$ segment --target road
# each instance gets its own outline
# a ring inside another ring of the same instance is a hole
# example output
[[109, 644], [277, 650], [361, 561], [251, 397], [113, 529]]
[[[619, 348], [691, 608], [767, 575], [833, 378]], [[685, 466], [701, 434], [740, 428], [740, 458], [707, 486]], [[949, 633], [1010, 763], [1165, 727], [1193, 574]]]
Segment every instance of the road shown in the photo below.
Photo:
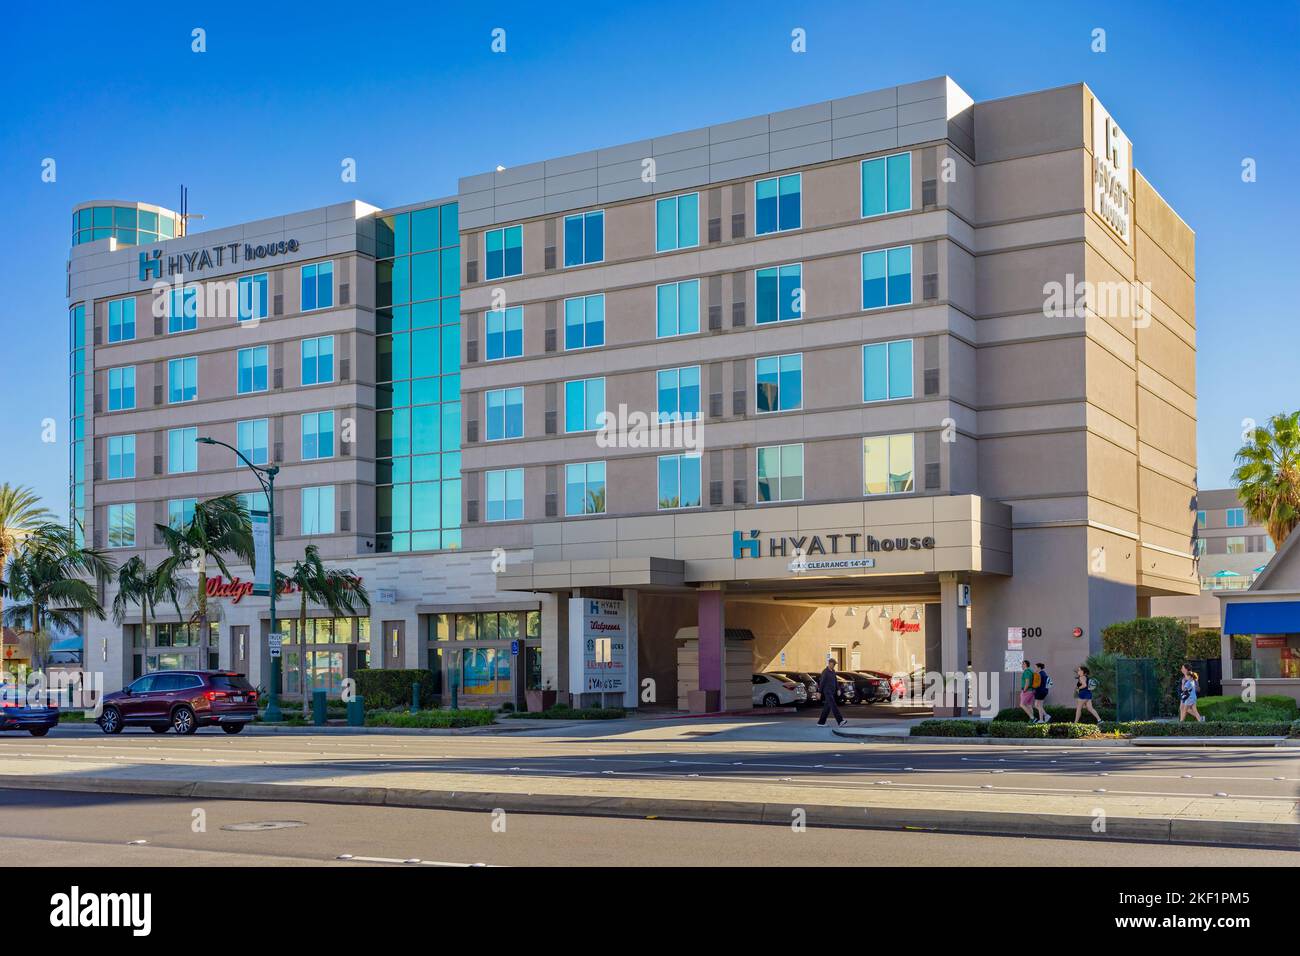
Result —
[[[879, 867], [1023, 865], [1026, 860], [1058, 866], [1295, 866], [1298, 855], [1289, 851], [992, 837], [928, 833], [786, 827], [520, 814], [505, 815], [402, 808], [243, 801], [193, 801], [112, 795], [0, 790], [0, 856], [8, 866], [76, 865], [81, 866], [443, 866], [447, 865], [688, 866], [776, 867], [806, 864]], [[225, 829], [287, 822], [296, 825], [274, 829]], [[195, 810], [203, 810], [203, 830], [195, 832]]]
[[847, 791], [885, 788], [933, 792], [1036, 795], [1106, 794], [1112, 797], [1231, 797], [1294, 813], [1300, 793], [1300, 748], [1080, 748], [1022, 745], [904, 745], [839, 739], [803, 720], [729, 720], [591, 722], [583, 725], [494, 736], [427, 736], [247, 733], [234, 737], [209, 729], [187, 738], [134, 730], [109, 738], [92, 726], [63, 725], [43, 740], [19, 735], [0, 736], [0, 772], [47, 772], [51, 766], [89, 773], [106, 766], [156, 770], [161, 777], [184, 778], [186, 768], [219, 771], [241, 765], [259, 779], [348, 777], [354, 784], [407, 773], [706, 782], [739, 786], [748, 784]]

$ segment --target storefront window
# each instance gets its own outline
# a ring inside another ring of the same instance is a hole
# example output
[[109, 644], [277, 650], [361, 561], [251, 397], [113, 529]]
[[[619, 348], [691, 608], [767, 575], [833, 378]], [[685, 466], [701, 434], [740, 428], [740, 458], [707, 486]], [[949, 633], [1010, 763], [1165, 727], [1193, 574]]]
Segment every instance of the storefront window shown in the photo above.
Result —
[[1300, 634], [1277, 634], [1273, 635], [1256, 635], [1252, 638], [1251, 659], [1233, 660], [1233, 678], [1248, 678], [1260, 679], [1277, 678], [1287, 678], [1300, 679]]
[[[436, 694], [450, 694], [450, 684], [458, 684], [462, 695], [482, 697], [493, 696], [513, 696], [516, 689], [515, 680], [522, 680], [524, 688], [539, 689], [541, 682], [540, 611], [503, 611], [460, 614], [431, 614], [426, 634], [430, 669], [434, 675]], [[473, 642], [476, 646], [453, 649], [445, 645], [453, 640], [457, 642]], [[518, 642], [517, 656], [511, 653], [514, 642]], [[493, 641], [496, 646], [482, 646]], [[516, 675], [515, 667], [523, 668]]]

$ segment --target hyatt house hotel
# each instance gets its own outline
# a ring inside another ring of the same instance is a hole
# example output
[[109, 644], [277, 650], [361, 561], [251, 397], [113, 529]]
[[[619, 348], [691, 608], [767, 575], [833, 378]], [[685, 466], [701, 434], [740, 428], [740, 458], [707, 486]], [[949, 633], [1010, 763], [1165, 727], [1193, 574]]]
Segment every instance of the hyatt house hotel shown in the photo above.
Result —
[[[1012, 657], [1046, 661], [1063, 687], [1111, 622], [1148, 613], [1152, 596], [1196, 594], [1194, 234], [1135, 167], [1132, 142], [1084, 84], [978, 103], [946, 76], [820, 103], [462, 177], [454, 195], [386, 210], [355, 201], [188, 235], [176, 213], [146, 203], [102, 200], [76, 206], [68, 282], [72, 419], [71, 509], [87, 540], [118, 559], [164, 557], [157, 525], [186, 520], [197, 500], [231, 492], [264, 509], [254, 474], [208, 436], [278, 467], [274, 524], [281, 571], [313, 543], [330, 565], [355, 571], [373, 602], [364, 616], [338, 618], [312, 606], [305, 637], [310, 686], [335, 692], [358, 667], [430, 668], [443, 702], [523, 703], [530, 690], [672, 708], [748, 708], [752, 671], [840, 666], [882, 671], [999, 672], [1005, 700]], [[157, 621], [87, 622], [86, 661], [113, 689], [152, 669], [222, 666], [269, 681], [268, 599], [247, 594], [251, 569], [231, 565], [232, 580], [209, 582], [214, 621], [206, 633], [165, 605]], [[286, 693], [298, 694], [297, 594], [280, 596]]]

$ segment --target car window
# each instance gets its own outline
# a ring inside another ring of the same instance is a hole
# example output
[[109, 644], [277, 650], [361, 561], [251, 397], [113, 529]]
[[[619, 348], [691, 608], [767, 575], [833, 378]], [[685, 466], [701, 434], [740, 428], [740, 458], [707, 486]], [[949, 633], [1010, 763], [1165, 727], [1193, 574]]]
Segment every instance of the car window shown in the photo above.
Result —
[[242, 691], [253, 690], [252, 685], [243, 674], [213, 674], [210, 679], [212, 686], [216, 689]]
[[156, 692], [169, 692], [179, 690], [186, 686], [186, 679], [184, 675], [172, 674], [161, 674], [157, 676], [153, 689]]
[[177, 675], [177, 685], [175, 689], [188, 689], [202, 687], [204, 682], [199, 676], [193, 675]]
[[138, 679], [129, 686], [129, 689], [132, 694], [149, 693], [153, 688], [156, 680], [156, 675], [147, 675]]
[[756, 685], [765, 683], [765, 678], [761, 675], [756, 674], [752, 676], [752, 683]]

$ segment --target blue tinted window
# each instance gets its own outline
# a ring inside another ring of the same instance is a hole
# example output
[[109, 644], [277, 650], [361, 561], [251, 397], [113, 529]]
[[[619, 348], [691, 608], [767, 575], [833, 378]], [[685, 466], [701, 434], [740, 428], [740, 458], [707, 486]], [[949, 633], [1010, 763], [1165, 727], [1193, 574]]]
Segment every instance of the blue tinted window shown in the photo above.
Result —
[[565, 432], [578, 432], [595, 430], [600, 427], [599, 417], [605, 410], [605, 378], [582, 379], [565, 382]]
[[680, 282], [661, 285], [657, 286], [656, 321], [656, 330], [658, 338], [697, 333], [699, 329], [699, 313], [700, 283], [697, 278]]
[[755, 185], [755, 233], [758, 235], [801, 228], [801, 174], [796, 173], [757, 181]]
[[517, 520], [523, 518], [523, 488], [524, 476], [523, 469], [510, 469], [486, 472], [486, 513], [485, 517], [487, 521]]
[[134, 366], [109, 370], [108, 376], [109, 388], [109, 411], [131, 409], [135, 407], [135, 371]]
[[759, 357], [756, 361], [756, 407], [759, 413], [791, 410], [800, 408], [802, 404], [802, 354]]
[[565, 300], [565, 350], [571, 350], [604, 345], [605, 311], [604, 293]]
[[604, 257], [604, 211], [567, 216], [564, 221], [564, 263], [566, 267], [585, 264], [600, 263]]
[[656, 204], [656, 251], [661, 252], [698, 246], [699, 242], [699, 229], [698, 192], [658, 200]]
[[700, 418], [700, 366], [687, 367], [661, 370], [657, 372], [658, 422], [668, 422]]
[[311, 339], [303, 339], [301, 347], [301, 384], [309, 385], [332, 382], [334, 378], [334, 336], [325, 336]]
[[514, 226], [488, 231], [485, 235], [485, 277], [489, 280], [522, 274], [522, 226]]
[[698, 507], [701, 503], [701, 457], [696, 454], [663, 456], [658, 459], [658, 505], [661, 510]]
[[604, 462], [569, 463], [565, 468], [565, 512], [567, 516], [576, 516], [588, 514], [602, 514], [606, 512], [606, 471]]
[[108, 339], [109, 343], [130, 340], [135, 338], [136, 306], [136, 300], [132, 297], [108, 302]]
[[267, 372], [268, 358], [268, 346], [258, 346], [239, 350], [237, 354], [237, 393], [242, 394], [267, 390], [268, 384]]
[[863, 389], [864, 401], [870, 402], [913, 397], [913, 345], [911, 339], [863, 346]]
[[[197, 357], [188, 357], [169, 361], [168, 365], [169, 403], [187, 402], [195, 399], [197, 395]], [[261, 349], [265, 353], [265, 346]]]
[[334, 453], [334, 415], [332, 411], [302, 414], [301, 454], [302, 460], [312, 460], [332, 457]]
[[193, 472], [197, 471], [198, 446], [196, 440], [199, 434], [196, 427], [169, 430], [168, 435], [168, 473], [172, 474]]
[[906, 304], [912, 302], [912, 262], [910, 245], [891, 249], [870, 252], [862, 254], [863, 309], [867, 309]]
[[136, 439], [135, 435], [113, 436], [107, 440], [108, 462], [108, 480], [131, 478], [135, 478], [135, 455]]
[[802, 271], [800, 263], [762, 269], [756, 272], [756, 322], [761, 324], [802, 318]]
[[511, 307], [500, 311], [490, 311], [486, 313], [486, 360], [523, 356], [523, 307]]
[[324, 262], [301, 267], [301, 312], [333, 307], [333, 262]]
[[198, 286], [187, 286], [181, 289], [173, 289], [169, 293], [168, 332], [173, 333], [193, 330], [197, 328]]
[[485, 396], [486, 436], [488, 441], [523, 437], [523, 387], [505, 389], [487, 391]]
[[268, 273], [257, 274], [257, 275], [241, 277], [238, 281], [238, 317], [240, 321], [263, 319], [268, 316]]
[[861, 214], [865, 217], [911, 209], [911, 153], [903, 153], [864, 161], [861, 165]]
[[774, 501], [794, 501], [803, 499], [804, 451], [802, 443], [760, 447], [757, 451], [757, 499], [760, 503]]
[[301, 528], [304, 535], [334, 534], [334, 506], [335, 498], [333, 486], [321, 486], [301, 488]]
[[237, 425], [237, 449], [254, 464], [266, 464], [268, 460], [268, 451], [269, 423], [268, 419], [240, 421]]

